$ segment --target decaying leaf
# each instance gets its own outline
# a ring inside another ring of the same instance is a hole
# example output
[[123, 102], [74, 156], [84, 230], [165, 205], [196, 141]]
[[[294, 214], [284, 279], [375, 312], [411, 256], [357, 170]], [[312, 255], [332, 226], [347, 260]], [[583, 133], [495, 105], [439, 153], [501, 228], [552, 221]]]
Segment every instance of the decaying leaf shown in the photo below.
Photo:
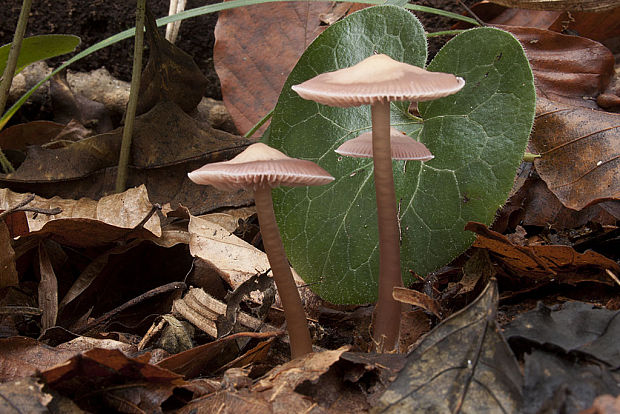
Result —
[[535, 162], [536, 170], [549, 188], [565, 206], [577, 210], [604, 200], [620, 200], [620, 123], [620, 114], [599, 111], [552, 102], [540, 97], [537, 104], [537, 113], [536, 122], [531, 142], [535, 150], [542, 155]]
[[164, 38], [158, 31], [153, 14], [148, 10], [146, 20], [146, 35], [149, 45], [149, 58], [141, 77], [138, 106], [136, 111], [138, 115], [148, 111], [161, 101], [172, 101], [181, 107], [185, 112], [189, 112], [195, 108], [203, 97], [208, 81], [196, 64], [192, 57]]
[[[360, 391], [360, 387], [347, 387], [347, 383], [356, 381], [366, 372], [378, 368], [372, 366], [376, 359], [362, 356], [357, 358], [353, 354], [349, 360], [345, 356], [346, 346], [337, 350], [312, 353], [279, 366], [272, 370], [258, 382], [250, 387], [242, 386], [237, 389], [233, 386], [211, 394], [196, 401], [183, 408], [179, 413], [199, 412], [213, 412], [219, 409], [222, 414], [243, 412], [254, 413], [297, 413], [310, 412], [318, 414], [332, 412], [366, 412], [369, 407], [365, 397]], [[341, 369], [347, 373], [345, 380], [336, 366], [340, 364]], [[399, 359], [399, 355], [387, 355]], [[376, 355], [377, 359], [387, 356]]]
[[109, 112], [103, 104], [89, 99], [80, 94], [74, 92], [68, 84], [67, 79], [66, 70], [52, 77], [50, 84], [50, 92], [54, 114], [54, 121], [65, 125], [74, 120], [84, 127], [96, 133], [104, 133], [113, 129], [113, 123]]
[[[180, 107], [170, 102], [161, 102], [148, 112], [136, 118], [132, 143], [132, 153], [131, 165], [140, 168], [152, 168], [183, 163], [192, 159], [209, 157], [213, 161], [220, 161], [241, 151], [251, 141], [200, 124], [182, 111]], [[6, 175], [4, 179], [13, 182], [26, 182], [57, 181], [81, 178], [104, 168], [117, 165], [122, 133], [122, 127], [113, 131], [81, 140], [63, 148], [47, 149], [35, 146], [28, 148], [26, 159], [13, 174]]]
[[565, 10], [588, 11], [595, 11], [600, 12], [613, 9], [620, 6], [619, 0], [489, 0], [495, 3], [514, 8], [546, 10]]
[[[365, 6], [348, 4], [343, 12], [343, 4], [316, 2], [292, 2], [250, 6], [220, 12], [215, 31], [214, 62], [222, 87], [223, 100], [241, 134], [245, 133], [275, 106], [282, 87], [288, 75], [303, 52], [313, 39], [325, 29], [321, 19], [330, 21]], [[259, 42], [262, 47], [255, 47]]]
[[51, 347], [31, 338], [15, 336], [10, 338], [0, 338], [0, 382], [9, 381], [33, 375], [38, 371], [42, 371], [59, 364], [74, 356], [77, 352], [74, 350], [64, 350]]
[[9, 286], [16, 286], [19, 284], [19, 280], [15, 264], [15, 253], [11, 244], [11, 236], [7, 227], [3, 219], [0, 217], [0, 289]]
[[522, 403], [521, 387], [522, 381], [520, 370], [517, 362], [501, 334], [495, 322], [498, 294], [496, 281], [492, 280], [480, 296], [466, 308], [456, 313], [444, 321], [426, 336], [420, 344], [407, 358], [407, 364], [380, 399], [378, 405], [370, 412], [375, 413], [435, 412], [517, 412]]
[[164, 359], [157, 363], [158, 366], [182, 375], [188, 378], [192, 378], [196, 377], [202, 373], [207, 374], [211, 374], [220, 369], [233, 359], [238, 356], [238, 349], [234, 342], [239, 339], [246, 337], [264, 339], [272, 338], [285, 333], [282, 331], [272, 331], [263, 333], [245, 332], [237, 333], [205, 344], [174, 355]]
[[604, 91], [609, 83], [614, 72], [614, 57], [610, 50], [598, 42], [581, 37], [565, 35], [548, 30], [537, 29], [529, 27], [499, 26], [513, 34], [519, 39], [525, 50], [534, 74], [538, 97], [574, 105], [598, 108], [595, 99], [597, 95]]
[[[213, 297], [199, 288], [191, 288], [187, 294], [181, 299], [175, 300], [173, 306], [173, 312], [182, 316], [211, 337], [216, 338], [221, 335], [216, 322], [227, 314], [227, 305]], [[277, 328], [264, 324], [262, 320], [242, 312], [237, 315], [237, 320], [241, 326], [254, 331], [260, 329], [274, 331]]]
[[503, 235], [490, 230], [485, 226], [479, 223], [469, 222], [465, 228], [478, 234], [473, 246], [488, 249], [497, 260], [514, 275], [536, 281], [548, 282], [552, 280], [571, 284], [588, 281], [611, 285], [615, 282], [604, 272], [608, 269], [616, 274], [620, 274], [620, 265], [600, 254], [593, 251], [587, 251], [583, 253], [576, 252], [572, 247], [560, 245], [534, 246], [525, 247], [513, 244]]
[[93, 349], [70, 359], [66, 363], [42, 372], [41, 377], [49, 388], [79, 402], [81, 408], [91, 411], [101, 411], [104, 407], [108, 410], [118, 410], [122, 407], [131, 407], [135, 410], [150, 412], [161, 410], [161, 404], [172, 395], [173, 389], [184, 384], [182, 377], [170, 371], [148, 363], [149, 354], [136, 358], [129, 358], [117, 350]]
[[[584, 414], [583, 410], [590, 406], [597, 395], [608, 394], [616, 395], [620, 394], [620, 388], [611, 373], [606, 367], [580, 359], [575, 360], [557, 353], [535, 350], [531, 353], [524, 356], [525, 363], [524, 370], [524, 405], [522, 413], [527, 414], [533, 414], [543, 412], [568, 412]], [[617, 414], [617, 410], [599, 414]]]
[[539, 345], [551, 344], [575, 355], [585, 355], [603, 362], [611, 369], [617, 369], [620, 365], [620, 343], [618, 339], [620, 332], [620, 312], [597, 308], [591, 304], [582, 302], [568, 302], [564, 304], [552, 307], [539, 303], [537, 308], [521, 315], [504, 327], [505, 336], [510, 341], [523, 341]]
[[42, 414], [50, 412], [48, 405], [52, 399], [52, 395], [48, 394], [43, 391], [43, 385], [33, 378], [27, 378], [0, 384], [0, 412], [7, 413], [19, 413]]
[[420, 307], [434, 314], [437, 318], [441, 319], [443, 316], [440, 304], [435, 300], [423, 293], [410, 289], [399, 287], [394, 287], [393, 292], [393, 298], [400, 302]]
[[87, 289], [96, 278], [103, 270], [107, 264], [111, 255], [122, 254], [130, 250], [142, 241], [140, 240], [133, 240], [131, 242], [114, 247], [100, 255], [90, 262], [80, 274], [78, 278], [73, 283], [62, 299], [58, 306], [62, 310], [65, 306], [71, 302]]
[[[121, 193], [104, 197], [98, 201], [86, 199], [74, 200], [68, 200], [57, 197], [46, 199], [37, 196], [28, 206], [49, 210], [60, 207], [61, 212], [53, 215], [37, 214], [33, 212], [27, 212], [28, 224], [30, 233], [45, 234], [53, 234], [56, 238], [64, 241], [71, 245], [87, 246], [104, 244], [118, 239], [128, 235], [133, 231], [142, 232], [144, 237], [161, 236], [161, 228], [158, 216], [153, 214], [153, 206], [150, 202], [145, 186], [137, 187]], [[6, 209], [22, 200], [24, 196], [6, 189], [0, 189], [0, 209]]]
[[39, 267], [39, 271], [40, 279], [38, 289], [38, 293], [39, 307], [42, 311], [41, 320], [41, 326], [43, 330], [47, 329], [55, 325], [58, 313], [58, 284], [56, 276], [49, 257], [45, 242], [41, 242], [38, 249]]
[[[620, 6], [605, 13], [559, 10], [541, 10], [514, 8], [502, 6], [486, 1], [482, 1], [473, 5], [472, 10], [480, 19], [486, 23], [497, 25], [519, 26], [550, 30], [560, 33], [573, 34], [590, 39], [602, 42], [608, 39], [620, 35]], [[468, 23], [460, 22], [454, 26], [460, 28], [471, 27]]]
[[190, 236], [190, 253], [210, 263], [229, 285], [234, 289], [255, 274], [267, 271], [270, 267], [266, 254], [233, 234], [219, 225], [199, 217], [191, 216], [188, 229]]
[[25, 150], [28, 146], [37, 145], [43, 145], [53, 140], [63, 129], [65, 125], [55, 122], [41, 120], [26, 123], [14, 125], [0, 131], [0, 147], [4, 150], [8, 149], [13, 150]]

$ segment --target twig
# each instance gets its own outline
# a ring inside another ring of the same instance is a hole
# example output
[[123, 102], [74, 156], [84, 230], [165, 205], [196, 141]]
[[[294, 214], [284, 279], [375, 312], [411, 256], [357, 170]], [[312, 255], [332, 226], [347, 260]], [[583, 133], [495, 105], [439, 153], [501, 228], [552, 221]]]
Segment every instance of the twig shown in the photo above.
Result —
[[[21, 9], [13, 39], [11, 45], [7, 62], [0, 84], [0, 114], [4, 113], [10, 89], [15, 72], [23, 38], [27, 24], [32, 2], [32, 0], [23, 0]], [[0, 163], [5, 171], [11, 173], [15, 171], [13, 166], [0, 149]]]
[[75, 333], [79, 334], [83, 334], [100, 325], [126, 309], [155, 296], [180, 289], [185, 289], [186, 284], [182, 282], [173, 282], [153, 289], [132, 299], [120, 306], [106, 313], [95, 320], [82, 327], [75, 330]]
[[35, 207], [26, 207], [26, 205], [33, 201], [36, 195], [33, 194], [29, 194], [25, 199], [20, 202], [15, 206], [8, 209], [0, 213], [0, 219], [12, 213], [19, 211], [27, 211], [37, 213], [37, 214], [52, 215], [60, 214], [62, 211], [62, 209], [58, 207], [51, 209], [46, 209]]
[[482, 26], [487, 26], [487, 24], [478, 17], [468, 6], [464, 4], [462, 0], [458, 0], [458, 2], [474, 19]]
[[128, 167], [134, 123], [139, 94], [142, 66], [142, 62], [144, 38], [144, 26], [145, 18], [146, 0], [137, 0], [136, 19], [136, 30], [134, 46], [134, 53], [131, 84], [129, 100], [126, 113], [117, 173], [116, 186], [115, 188], [117, 193], [123, 192], [126, 188]]

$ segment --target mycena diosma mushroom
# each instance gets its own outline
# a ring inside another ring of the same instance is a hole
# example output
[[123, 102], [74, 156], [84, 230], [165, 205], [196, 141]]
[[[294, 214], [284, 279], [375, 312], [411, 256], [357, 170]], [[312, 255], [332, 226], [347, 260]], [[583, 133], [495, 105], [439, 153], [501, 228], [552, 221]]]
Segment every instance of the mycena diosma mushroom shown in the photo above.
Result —
[[464, 86], [464, 80], [451, 74], [427, 71], [421, 68], [397, 61], [384, 54], [378, 54], [369, 57], [353, 66], [332, 72], [324, 73], [291, 88], [302, 97], [326, 105], [340, 107], [371, 105], [372, 137], [372, 147], [377, 210], [379, 245], [379, 284], [378, 299], [373, 317], [373, 336], [377, 350], [388, 352], [395, 349], [399, 335], [401, 304], [392, 298], [393, 287], [402, 286], [397, 208], [392, 167], [392, 156], [390, 137], [390, 101], [428, 101], [456, 93]]
[[305, 313], [284, 249], [275, 217], [272, 200], [271, 189], [280, 186], [310, 186], [330, 183], [334, 178], [322, 168], [313, 162], [289, 157], [279, 151], [261, 143], [251, 145], [245, 150], [229, 161], [208, 164], [188, 174], [189, 178], [197, 184], [210, 185], [222, 190], [235, 190], [243, 188], [253, 190], [263, 243], [283, 307], [290, 340], [291, 355], [292, 359], [312, 352], [312, 344]]

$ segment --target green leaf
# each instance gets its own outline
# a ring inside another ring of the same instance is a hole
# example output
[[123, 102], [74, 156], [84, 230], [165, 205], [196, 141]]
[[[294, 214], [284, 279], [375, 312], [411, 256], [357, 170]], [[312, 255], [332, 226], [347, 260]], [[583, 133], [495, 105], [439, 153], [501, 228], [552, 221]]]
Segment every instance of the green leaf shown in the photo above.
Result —
[[[513, 35], [494, 28], [480, 28], [466, 31], [446, 44], [429, 66], [430, 70], [454, 73], [467, 81], [464, 89], [456, 95], [420, 105], [423, 125], [407, 114], [407, 103], [392, 104], [392, 124], [425, 143], [436, 157], [428, 162], [394, 162], [396, 192], [400, 207], [402, 238], [401, 253], [404, 282], [412, 281], [411, 271], [423, 275], [446, 264], [470, 246], [474, 236], [462, 230], [468, 221], [491, 222], [497, 209], [505, 202], [525, 149], [534, 118], [535, 96], [532, 73], [522, 48]], [[323, 298], [334, 303], [361, 303], [375, 301], [377, 293], [378, 255], [375, 195], [371, 160], [340, 157], [332, 151], [342, 143], [371, 127], [369, 106], [353, 108], [333, 108], [302, 99], [289, 88], [320, 73], [350, 66], [376, 52], [388, 54], [395, 59], [420, 66], [426, 61], [426, 46], [423, 30], [418, 20], [402, 9], [394, 6], [378, 6], [361, 10], [329, 28], [311, 44], [289, 76], [274, 112], [268, 143], [292, 156], [314, 160], [337, 178], [332, 185], [311, 188], [281, 189], [274, 192], [274, 204], [289, 259], [302, 278]]]
[[[23, 39], [15, 74], [19, 73], [27, 66], [38, 61], [56, 57], [74, 51], [80, 42], [80, 38], [73, 35], [38, 35]], [[11, 44], [10, 43], [0, 47], [0, 75], [4, 73], [8, 57]]]

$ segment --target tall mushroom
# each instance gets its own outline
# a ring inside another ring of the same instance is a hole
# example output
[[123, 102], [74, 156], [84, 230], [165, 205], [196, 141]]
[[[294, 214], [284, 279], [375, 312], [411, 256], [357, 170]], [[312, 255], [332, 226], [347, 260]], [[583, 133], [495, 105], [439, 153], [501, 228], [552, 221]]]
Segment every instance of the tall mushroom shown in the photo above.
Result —
[[398, 222], [391, 153], [390, 134], [390, 101], [428, 101], [456, 93], [464, 86], [464, 80], [451, 74], [427, 71], [418, 67], [396, 61], [384, 54], [377, 54], [369, 57], [351, 67], [319, 75], [291, 88], [302, 97], [325, 105], [341, 107], [349, 107], [371, 104], [372, 143], [379, 239], [379, 259], [380, 263], [378, 299], [374, 314], [373, 327], [373, 337], [378, 351], [390, 351], [395, 348], [399, 334], [401, 305], [391, 297], [393, 288], [402, 284]]
[[291, 357], [296, 358], [312, 351], [312, 344], [304, 310], [284, 249], [275, 217], [272, 200], [271, 189], [280, 186], [305, 186], [326, 184], [334, 180], [332, 176], [313, 162], [289, 157], [279, 151], [261, 143], [251, 145], [245, 150], [229, 161], [208, 164], [188, 174], [189, 178], [197, 184], [210, 185], [222, 190], [229, 191], [245, 188], [253, 190], [259, 223], [264, 246], [283, 307], [290, 339]]

